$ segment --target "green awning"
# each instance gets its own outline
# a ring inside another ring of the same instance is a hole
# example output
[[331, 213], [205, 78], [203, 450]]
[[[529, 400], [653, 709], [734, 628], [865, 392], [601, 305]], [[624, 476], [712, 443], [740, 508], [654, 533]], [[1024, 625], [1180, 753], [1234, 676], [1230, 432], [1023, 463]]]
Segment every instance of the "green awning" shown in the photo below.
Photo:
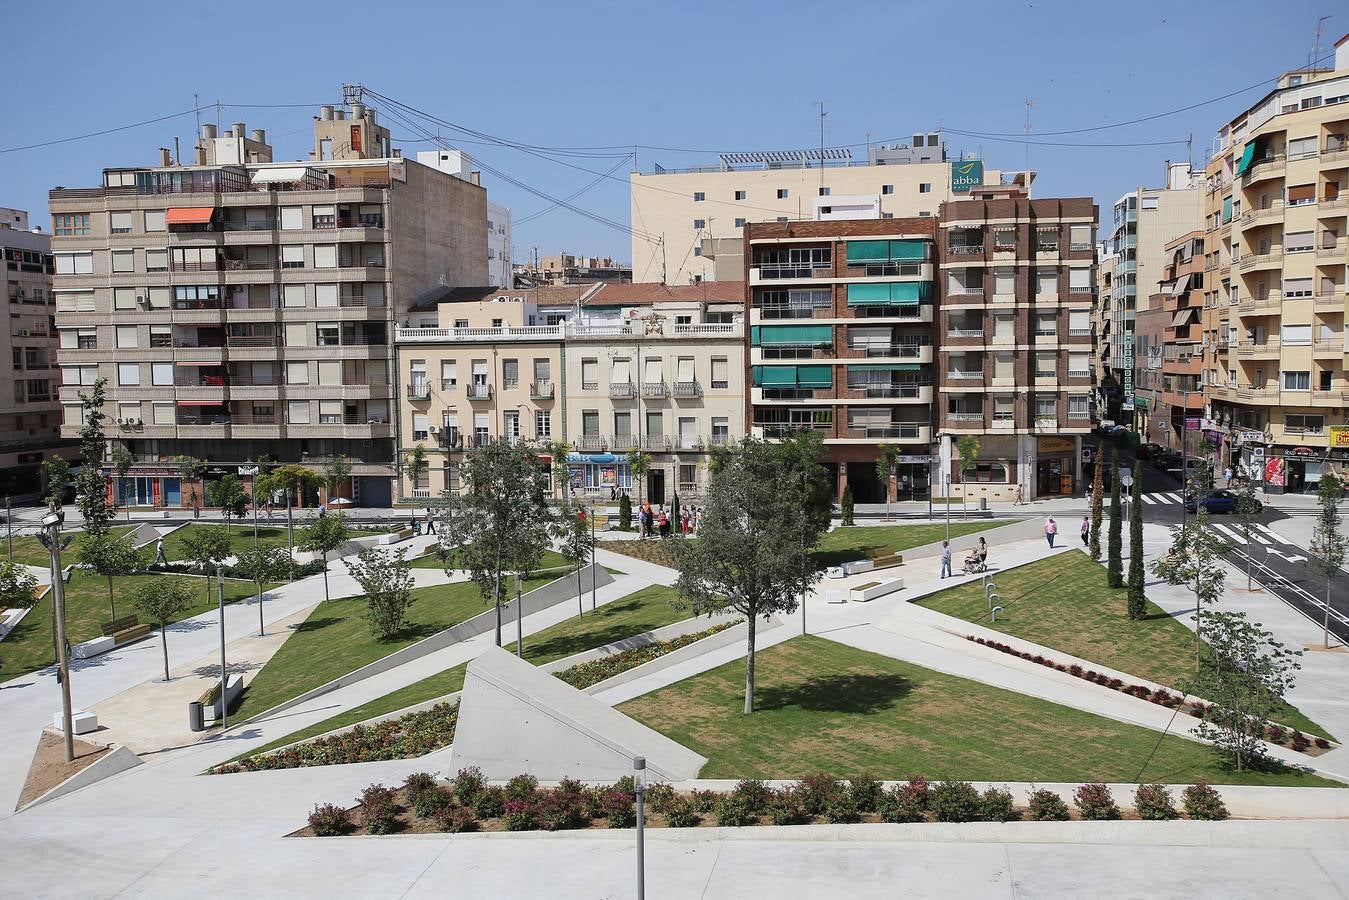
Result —
[[1222, 223], [1227, 223], [1231, 221], [1233, 212], [1233, 197], [1229, 196], [1223, 199], [1222, 212]]
[[931, 298], [931, 282], [903, 282], [890, 285], [892, 302], [904, 304], [914, 304]]
[[847, 304], [851, 306], [864, 305], [909, 305], [931, 300], [932, 282], [897, 282], [892, 283], [854, 284], [848, 285]]
[[1251, 140], [1244, 147], [1240, 161], [1236, 171], [1236, 176], [1243, 176], [1251, 166], [1257, 147], [1257, 140]]
[[890, 305], [890, 285], [885, 283], [870, 283], [866, 284], [848, 284], [847, 305]]
[[796, 381], [798, 386], [805, 388], [828, 388], [832, 386], [832, 366], [826, 365], [801, 365], [796, 367]]
[[920, 370], [920, 364], [867, 364], [863, 365], [848, 365], [849, 373], [856, 372], [889, 372], [896, 371], [915, 372]]
[[875, 261], [883, 261], [888, 259], [890, 241], [874, 240], [872, 241], [848, 241], [847, 246], [847, 263], [857, 263]]
[[808, 346], [831, 345], [833, 341], [833, 328], [829, 325], [780, 325], [776, 326], [751, 326], [751, 344], [757, 346]]
[[796, 366], [754, 366], [753, 371], [753, 386], [770, 387], [795, 386], [796, 382]]
[[922, 260], [927, 258], [927, 242], [923, 240], [907, 239], [909, 240], [894, 240], [889, 242], [890, 259], [898, 260]]

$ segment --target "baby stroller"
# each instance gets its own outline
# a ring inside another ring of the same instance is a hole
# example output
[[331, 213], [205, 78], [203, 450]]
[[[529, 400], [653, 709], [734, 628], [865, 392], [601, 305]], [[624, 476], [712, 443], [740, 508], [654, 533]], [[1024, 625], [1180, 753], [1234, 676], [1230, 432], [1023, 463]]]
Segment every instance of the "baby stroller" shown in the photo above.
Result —
[[964, 560], [963, 568], [964, 574], [979, 574], [987, 571], [986, 554], [982, 554], [977, 548]]

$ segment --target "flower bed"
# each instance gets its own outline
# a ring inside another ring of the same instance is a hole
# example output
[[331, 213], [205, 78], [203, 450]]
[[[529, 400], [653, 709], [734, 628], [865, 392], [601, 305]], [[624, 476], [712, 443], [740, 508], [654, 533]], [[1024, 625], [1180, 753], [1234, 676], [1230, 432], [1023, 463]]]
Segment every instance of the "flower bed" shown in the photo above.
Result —
[[582, 690], [707, 637], [714, 635], [736, 624], [741, 620], [737, 620], [720, 624], [705, 630], [664, 641], [659, 641], [579, 664], [554, 674], [560, 679], [574, 687]]
[[301, 743], [269, 753], [244, 758], [235, 763], [226, 763], [211, 770], [216, 774], [229, 774], [241, 772], [414, 758], [447, 746], [453, 741], [458, 715], [458, 702], [437, 704], [430, 709], [381, 722], [369, 727], [358, 725], [346, 732]]
[[[702, 791], [678, 792], [665, 783], [648, 786], [645, 826], [669, 828], [881, 822], [893, 823], [1095, 819], [1129, 818], [1155, 820], [1181, 817], [1168, 788], [1159, 784], [1139, 785], [1127, 816], [1119, 807], [1104, 784], [1081, 785], [1074, 794], [1073, 808], [1051, 791], [1035, 791], [1026, 807], [1015, 806], [1010, 792], [992, 786], [981, 793], [966, 781], [929, 783], [916, 775], [886, 790], [880, 782], [863, 777], [843, 781], [821, 773], [777, 789], [761, 781], [744, 780], [729, 792]], [[488, 785], [478, 769], [470, 767], [446, 784], [425, 773], [414, 773], [396, 790], [377, 784], [364, 789], [358, 806], [317, 805], [299, 836], [329, 836], [356, 833], [564, 830], [634, 827], [635, 799], [631, 777], [609, 785], [592, 786], [568, 779], [553, 788], [541, 788], [532, 776], [518, 775], [503, 786]], [[1215, 789], [1201, 781], [1183, 790], [1180, 803], [1186, 817], [1203, 820], [1225, 820], [1229, 813]]]
[[[1142, 684], [1129, 684], [1118, 678], [1074, 664], [1063, 664], [1039, 654], [1021, 650], [1009, 644], [968, 634], [966, 640], [1051, 668], [1117, 691], [1202, 719], [1211, 711], [1213, 705], [1201, 700], [1186, 701], [1184, 696], [1162, 688], [1154, 689]], [[1267, 741], [1314, 757], [1332, 748], [1332, 743], [1325, 738], [1308, 736], [1295, 729], [1271, 725], [1266, 735]]]
[[673, 538], [665, 539], [651, 537], [641, 540], [607, 540], [599, 542], [601, 549], [608, 550], [648, 562], [672, 568], [677, 568], [677, 560], [675, 543], [679, 540], [687, 540], [687, 538]]

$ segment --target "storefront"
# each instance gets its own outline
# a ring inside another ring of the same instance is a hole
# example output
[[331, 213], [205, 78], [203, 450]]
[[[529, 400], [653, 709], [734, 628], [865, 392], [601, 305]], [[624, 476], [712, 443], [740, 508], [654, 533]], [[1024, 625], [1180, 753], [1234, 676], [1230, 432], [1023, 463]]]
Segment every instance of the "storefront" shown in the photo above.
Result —
[[898, 457], [896, 469], [896, 500], [903, 501], [928, 500], [930, 495], [930, 483], [933, 457], [926, 455], [903, 456]]
[[568, 456], [567, 461], [570, 481], [572, 490], [582, 495], [613, 499], [622, 493], [629, 493], [632, 488], [631, 470], [625, 458], [608, 452], [584, 454], [574, 452]]
[[177, 470], [135, 467], [123, 478], [118, 479], [114, 473], [105, 468], [104, 473], [108, 479], [107, 500], [119, 506], [127, 506], [153, 508], [167, 508], [180, 507], [183, 502], [181, 478]]
[[1049, 496], [1072, 495], [1076, 488], [1077, 441], [1073, 438], [1050, 436], [1037, 437], [1036, 453], [1035, 496]]

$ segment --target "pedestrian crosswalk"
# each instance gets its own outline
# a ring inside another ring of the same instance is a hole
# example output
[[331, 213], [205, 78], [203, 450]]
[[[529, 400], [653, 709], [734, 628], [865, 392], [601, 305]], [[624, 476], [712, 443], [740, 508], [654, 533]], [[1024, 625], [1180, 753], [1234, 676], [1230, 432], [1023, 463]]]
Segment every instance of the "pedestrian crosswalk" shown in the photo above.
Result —
[[1292, 542], [1262, 524], [1254, 524], [1248, 534], [1241, 524], [1229, 525], [1209, 520], [1212, 527], [1232, 543], [1238, 546], [1253, 544], [1268, 546], [1278, 544], [1292, 546]]
[[1141, 497], [1145, 505], [1168, 504], [1173, 503], [1178, 504], [1183, 502], [1183, 498], [1179, 492], [1156, 492], [1142, 494]]

